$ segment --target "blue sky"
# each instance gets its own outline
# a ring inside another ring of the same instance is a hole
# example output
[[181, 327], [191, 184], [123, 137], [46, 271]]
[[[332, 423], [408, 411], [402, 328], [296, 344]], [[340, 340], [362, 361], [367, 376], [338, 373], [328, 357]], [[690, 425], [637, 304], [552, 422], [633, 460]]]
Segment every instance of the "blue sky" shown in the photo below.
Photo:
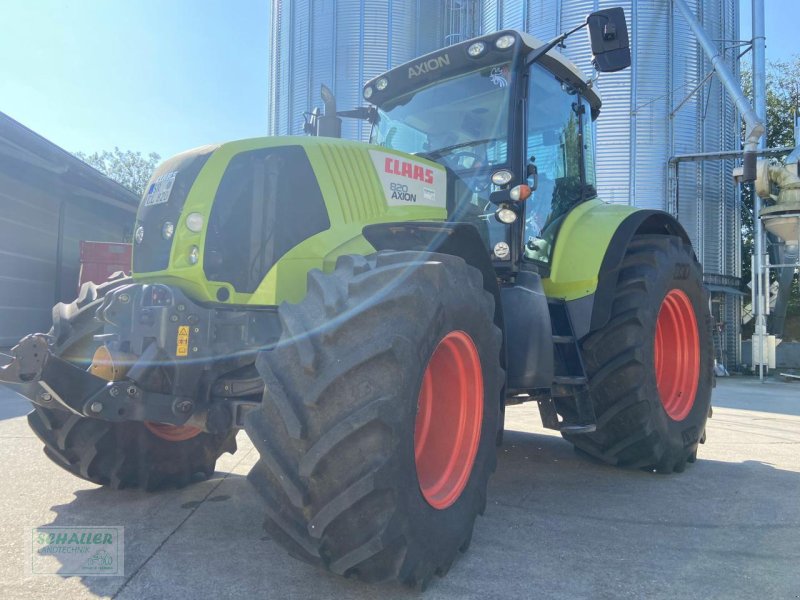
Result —
[[188, 148], [212, 142], [266, 134], [268, 1], [260, 0], [3, 0], [0, 42], [0, 110], [68, 150], [93, 151], [118, 147], [146, 152], [155, 151], [165, 157]]
[[[3, 30], [0, 36], [0, 110], [68, 150], [90, 152], [115, 147], [146, 152], [155, 151], [165, 157], [191, 147], [212, 142], [263, 135], [266, 131], [268, 20], [268, 0], [3, 0], [2, 13]], [[766, 0], [767, 59], [783, 59], [800, 53], [797, 30], [800, 19], [800, 0]], [[749, 39], [750, 1], [741, 0], [743, 37]]]

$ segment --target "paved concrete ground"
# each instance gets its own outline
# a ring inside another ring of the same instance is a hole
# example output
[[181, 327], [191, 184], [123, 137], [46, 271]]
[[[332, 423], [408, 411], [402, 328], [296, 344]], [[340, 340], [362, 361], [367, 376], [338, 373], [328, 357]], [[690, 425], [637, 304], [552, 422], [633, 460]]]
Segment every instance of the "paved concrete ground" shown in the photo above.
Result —
[[[681, 475], [665, 476], [615, 469], [580, 458], [559, 436], [540, 428], [535, 406], [509, 407], [506, 440], [492, 484], [487, 515], [478, 520], [471, 548], [443, 579], [436, 579], [424, 596], [427, 600], [454, 598], [800, 598], [800, 384], [723, 379], [714, 394], [715, 412], [698, 462]], [[4, 457], [0, 485], [0, 598], [75, 598], [116, 596], [122, 599], [240, 597], [279, 598], [413, 598], [420, 594], [395, 586], [368, 586], [322, 573], [287, 556], [260, 528], [262, 511], [259, 498], [244, 477], [256, 455], [243, 433], [238, 454], [224, 456], [213, 479], [189, 488], [158, 493], [114, 492], [81, 482], [49, 463], [22, 416], [28, 409], [8, 392], [0, 392], [0, 456]], [[121, 525], [125, 526], [125, 578], [36, 576], [26, 577], [24, 539], [31, 526], [46, 525]]]

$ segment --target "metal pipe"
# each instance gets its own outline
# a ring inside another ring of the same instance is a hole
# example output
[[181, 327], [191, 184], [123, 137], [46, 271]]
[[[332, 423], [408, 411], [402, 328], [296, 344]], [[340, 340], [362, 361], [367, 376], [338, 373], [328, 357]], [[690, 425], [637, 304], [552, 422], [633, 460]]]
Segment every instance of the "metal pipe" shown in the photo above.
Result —
[[[669, 163], [710, 160], [722, 160], [740, 158], [743, 153], [739, 150], [726, 151], [704, 152], [676, 155], [670, 158]], [[795, 149], [789, 145], [784, 147], [769, 148], [758, 150], [753, 153], [758, 157], [769, 157], [785, 155], [793, 151]]]
[[[672, 0], [685, 18], [699, 43], [708, 57], [721, 82], [733, 99], [746, 124], [746, 131], [744, 147], [745, 162], [749, 163], [748, 154], [757, 150], [759, 146], [759, 141], [765, 132], [764, 124], [755, 111], [744, 94], [739, 83], [723, 59], [722, 53], [715, 45], [684, 0]], [[754, 179], [755, 164], [752, 163], [752, 179], [749, 172], [750, 164], [745, 165], [745, 179], [749, 181]], [[762, 17], [763, 15], [763, 2], [762, 4]]]
[[[756, 192], [754, 183], [751, 187], [754, 210], [754, 233], [755, 275], [752, 282], [757, 282], [759, 299], [757, 311], [755, 315], [755, 331], [760, 347], [763, 348], [767, 327], [766, 316], [769, 310], [769, 285], [768, 272], [765, 266], [767, 258], [765, 254], [765, 229], [760, 218], [762, 206], [762, 200]], [[752, 0], [752, 38], [753, 60], [752, 77], [754, 108], [756, 117], [766, 124], [765, 30], [764, 19], [764, 5], [763, 0]], [[762, 124], [763, 130], [763, 135], [758, 141], [758, 149], [763, 150], [766, 145], [766, 126]], [[763, 382], [763, 372], [760, 368], [760, 378]]]

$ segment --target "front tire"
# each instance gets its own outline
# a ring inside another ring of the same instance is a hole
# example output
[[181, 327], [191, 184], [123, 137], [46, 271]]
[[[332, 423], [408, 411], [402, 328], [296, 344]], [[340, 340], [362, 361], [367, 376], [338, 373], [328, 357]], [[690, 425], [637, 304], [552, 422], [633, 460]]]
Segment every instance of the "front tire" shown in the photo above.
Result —
[[[166, 487], [181, 487], [198, 479], [210, 477], [214, 472], [216, 461], [223, 452], [235, 453], [236, 449], [236, 429], [219, 435], [181, 427], [145, 422], [111, 422], [80, 416], [65, 410], [34, 405], [34, 410], [27, 417], [29, 426], [44, 444], [44, 452], [55, 464], [82, 479], [111, 488], [140, 488], [150, 491]], [[88, 368], [98, 344], [92, 337], [102, 331], [102, 324], [93, 317], [105, 294], [122, 285], [130, 283], [130, 279], [118, 279], [99, 285], [89, 282], [83, 285], [78, 298], [71, 304], [57, 304], [53, 311], [53, 327], [49, 334], [53, 340], [55, 354], [77, 366]]]
[[683, 471], [687, 462], [694, 462], [699, 442], [704, 440], [713, 384], [713, 355], [708, 297], [703, 284], [701, 269], [689, 245], [678, 237], [658, 235], [637, 235], [631, 242], [619, 270], [609, 323], [583, 339], [581, 347], [597, 418], [597, 431], [591, 434], [564, 436], [578, 448], [608, 463], [669, 473]]
[[267, 384], [262, 409], [249, 412], [245, 428], [262, 457], [248, 476], [267, 502], [266, 530], [293, 555], [344, 576], [355, 576], [368, 582], [392, 580], [424, 587], [434, 574], [444, 574], [457, 555], [468, 546], [476, 516], [485, 509], [488, 478], [496, 466], [495, 441], [503, 379], [500, 357], [502, 333], [493, 323], [494, 298], [484, 290], [481, 274], [456, 256], [408, 252], [382, 252], [370, 257], [348, 256], [340, 258], [333, 273], [309, 272], [307, 297], [298, 304], [278, 307], [284, 331], [278, 346], [261, 353], [256, 364]]

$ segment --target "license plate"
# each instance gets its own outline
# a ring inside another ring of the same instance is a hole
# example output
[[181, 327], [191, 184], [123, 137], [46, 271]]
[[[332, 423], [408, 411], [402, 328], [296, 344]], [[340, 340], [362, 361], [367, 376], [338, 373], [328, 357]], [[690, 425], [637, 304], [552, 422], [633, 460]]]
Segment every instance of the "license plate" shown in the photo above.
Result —
[[149, 206], [167, 203], [177, 175], [177, 171], [173, 171], [159, 176], [148, 188], [145, 197], [144, 206]]

